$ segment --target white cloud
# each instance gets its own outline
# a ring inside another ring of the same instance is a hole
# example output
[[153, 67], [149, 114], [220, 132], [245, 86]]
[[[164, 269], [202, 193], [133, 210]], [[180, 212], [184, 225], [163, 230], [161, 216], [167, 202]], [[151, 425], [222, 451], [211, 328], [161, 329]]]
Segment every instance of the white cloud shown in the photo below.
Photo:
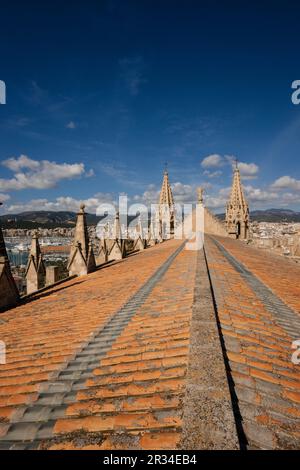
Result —
[[71, 121], [66, 124], [66, 128], [71, 129], [75, 129], [77, 126], [74, 121]]
[[133, 197], [133, 201], [136, 203], [142, 203], [146, 205], [157, 204], [158, 202], [160, 191], [154, 184], [148, 186], [147, 190], [141, 194], [137, 194]]
[[238, 162], [238, 167], [242, 176], [244, 180], [248, 179], [252, 179], [256, 178], [259, 171], [259, 166], [254, 163], [250, 163]]
[[225, 207], [227, 202], [227, 198], [219, 196], [217, 196], [207, 195], [205, 198], [205, 205], [210, 209], [219, 209], [223, 211], [221, 212], [225, 212]]
[[0, 193], [0, 202], [2, 202], [2, 203], [9, 200], [10, 199], [10, 195], [6, 194]]
[[19, 158], [11, 158], [2, 162], [3, 165], [15, 173], [13, 178], [7, 179], [0, 178], [0, 188], [6, 191], [10, 190], [37, 189], [46, 189], [55, 187], [58, 182], [65, 179], [71, 179], [86, 175], [91, 177], [91, 174], [85, 172], [85, 167], [83, 163], [76, 163], [72, 164], [51, 162], [47, 160], [36, 161], [22, 154]]
[[31, 159], [25, 155], [20, 155], [20, 157], [18, 158], [10, 158], [2, 162], [3, 165], [12, 171], [16, 172], [22, 169], [22, 168], [26, 168], [31, 170], [35, 170], [39, 168], [40, 163], [39, 162], [32, 159]]
[[231, 186], [229, 186], [227, 187], [221, 188], [219, 191], [219, 195], [223, 197], [226, 197], [228, 199], [231, 192]]
[[197, 195], [195, 186], [181, 183], [182, 182], [177, 182], [171, 185], [173, 194], [174, 195], [174, 199], [176, 203], [191, 203], [196, 201]]
[[18, 213], [28, 211], [72, 211], [77, 212], [82, 202], [86, 205], [86, 212], [95, 213], [99, 205], [105, 203], [112, 203], [116, 202], [114, 195], [110, 193], [97, 193], [92, 197], [82, 200], [77, 199], [69, 196], [62, 196], [57, 198], [53, 201], [43, 198], [31, 200], [25, 203], [18, 203], [12, 204], [4, 209], [8, 213]]
[[280, 195], [280, 200], [283, 206], [288, 206], [296, 204], [299, 205], [300, 203], [300, 193], [297, 194], [293, 193], [284, 193]]
[[216, 193], [212, 193], [208, 192], [204, 193], [205, 203], [206, 206], [210, 209], [216, 209], [216, 210], [224, 212], [225, 211], [226, 203], [228, 202], [229, 194], [230, 196], [231, 187], [223, 187], [225, 188], [220, 188], [218, 192]]
[[259, 170], [259, 166], [254, 163], [249, 163], [238, 161], [237, 160], [235, 156], [231, 155], [225, 155], [225, 157], [224, 157], [227, 161], [232, 167], [234, 169], [237, 161], [237, 164], [240, 171], [240, 173], [243, 178], [243, 180], [249, 180], [257, 178], [257, 177]]
[[217, 178], [221, 176], [222, 175], [222, 171], [219, 170], [212, 172], [209, 170], [205, 170], [203, 173], [203, 175], [208, 177], [209, 178]]
[[288, 176], [283, 176], [279, 178], [272, 184], [273, 189], [274, 188], [281, 189], [290, 189], [298, 191], [300, 190], [300, 180], [298, 180], [292, 177]]
[[[213, 154], [206, 157], [202, 160], [201, 165], [205, 170], [203, 174], [208, 177], [211, 178], [219, 177], [223, 172], [219, 170], [214, 171], [214, 172], [208, 169], [222, 167], [223, 165], [228, 164], [232, 166], [236, 166], [235, 165], [236, 158], [231, 155], [225, 155], [223, 156], [219, 154]], [[254, 163], [238, 162], [238, 166], [241, 174], [244, 180], [256, 178], [259, 171], [259, 167]]]
[[[257, 207], [267, 206], [271, 204], [275, 201], [281, 202], [277, 193], [276, 192], [261, 188], [256, 188], [250, 185], [245, 185], [244, 188], [245, 196], [250, 206], [250, 211]], [[212, 209], [216, 209], [224, 212], [227, 203], [230, 196], [231, 187], [220, 188], [216, 194], [207, 194], [205, 198], [205, 202], [207, 207]]]
[[261, 202], [268, 203], [278, 199], [278, 195], [276, 192], [263, 189], [259, 188], [255, 188], [249, 185], [245, 187], [245, 194], [248, 201], [249, 202]]
[[[197, 187], [194, 185], [184, 184], [180, 182], [176, 182], [171, 184], [172, 191], [174, 198], [175, 203], [183, 204], [195, 203], [197, 199]], [[159, 188], [154, 185], [149, 185], [147, 189], [144, 193], [140, 194], [136, 194], [133, 198], [134, 202], [140, 202], [146, 205], [157, 204], [159, 200], [160, 190], [160, 186]], [[202, 183], [201, 186], [205, 189], [211, 189], [212, 185], [209, 183]]]
[[213, 168], [220, 167], [222, 164], [223, 166], [223, 158], [221, 155], [217, 154], [211, 154], [203, 159], [201, 163], [201, 166], [206, 169], [209, 168]]

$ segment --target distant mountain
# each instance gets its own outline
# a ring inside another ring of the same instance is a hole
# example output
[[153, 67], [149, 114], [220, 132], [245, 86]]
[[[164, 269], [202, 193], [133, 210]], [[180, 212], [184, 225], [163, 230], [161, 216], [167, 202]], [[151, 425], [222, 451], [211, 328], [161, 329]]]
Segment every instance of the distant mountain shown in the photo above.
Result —
[[[264, 222], [300, 222], [300, 213], [292, 210], [286, 209], [277, 209], [273, 208], [271, 209], [250, 211], [250, 217], [251, 221]], [[216, 215], [223, 220], [225, 219], [225, 213]]]
[[[9, 214], [0, 216], [0, 225], [3, 229], [12, 228], [34, 229], [37, 228], [53, 228], [57, 227], [70, 228], [74, 227], [76, 222], [76, 213], [69, 211], [61, 211], [57, 212], [53, 211], [30, 211], [17, 214]], [[300, 222], [300, 212], [296, 212], [288, 209], [268, 209], [266, 210], [258, 210], [250, 212], [251, 221], [280, 222]], [[89, 225], [95, 225], [103, 218], [92, 214], [86, 213], [87, 223]], [[226, 214], [218, 214], [217, 217], [224, 220]], [[128, 222], [134, 219], [133, 215], [128, 217]]]
[[259, 221], [272, 222], [300, 222], [300, 213], [292, 210], [286, 209], [276, 209], [272, 208], [274, 209], [252, 211], [250, 214], [251, 220], [261, 222]]
[[[0, 216], [0, 223], [2, 228], [17, 228], [32, 229], [40, 227], [43, 228], [53, 228], [57, 227], [72, 228], [76, 222], [76, 213], [69, 211], [61, 211], [57, 212], [53, 211], [30, 211], [17, 214], [9, 214]], [[96, 225], [101, 218], [95, 215], [86, 213], [87, 225]]]
[[[75, 226], [77, 214], [75, 212], [67, 211], [61, 211], [57, 212], [53, 211], [28, 211], [17, 214], [9, 214], [0, 216], [0, 226], [4, 229], [17, 228], [26, 229], [49, 228], [54, 228], [58, 227], [67, 228], [71, 228]], [[104, 217], [97, 216], [93, 214], [86, 213], [87, 225], [96, 225]], [[128, 223], [134, 220], [135, 216], [128, 216]]]

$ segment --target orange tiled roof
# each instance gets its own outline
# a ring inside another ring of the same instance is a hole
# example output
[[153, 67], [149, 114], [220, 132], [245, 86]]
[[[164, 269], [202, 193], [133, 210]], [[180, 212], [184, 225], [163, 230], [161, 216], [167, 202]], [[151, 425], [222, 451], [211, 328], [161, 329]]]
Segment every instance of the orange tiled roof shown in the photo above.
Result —
[[300, 314], [300, 265], [291, 260], [272, 253], [266, 250], [263, 251], [254, 247], [246, 245], [229, 238], [216, 238], [223, 241], [221, 242], [227, 250], [241, 262], [266, 285], [279, 297], [288, 305], [298, 313]]
[[[172, 240], [88, 275], [68, 281], [34, 296], [31, 301], [0, 315], [0, 338], [7, 344], [7, 365], [0, 365], [0, 447], [12, 448], [83, 449], [172, 449], [181, 445], [183, 429], [188, 432], [189, 422], [184, 406], [190, 399], [191, 379], [200, 399], [193, 403], [193, 431], [204, 433], [199, 441], [204, 448], [214, 448], [213, 438], [217, 439], [231, 413], [235, 420], [240, 445], [252, 448], [299, 448], [300, 392], [299, 367], [291, 362], [291, 342], [298, 327], [296, 284], [299, 267], [285, 268], [291, 265], [284, 259], [280, 261], [285, 281], [280, 285], [274, 266], [270, 277], [271, 258], [267, 256], [262, 260], [260, 251], [229, 239], [206, 237], [206, 254], [210, 279], [207, 275], [203, 254], [182, 249], [181, 241]], [[220, 422], [220, 402], [228, 396], [232, 411], [225, 410], [226, 421]], [[198, 360], [190, 354], [205, 354], [208, 362], [215, 349], [222, 361], [205, 364], [204, 356]], [[202, 321], [191, 330], [195, 303]], [[206, 413], [201, 397], [207, 400], [213, 415]], [[195, 339], [200, 332], [203, 344], [195, 345]], [[209, 279], [212, 283], [215, 305], [209, 288]], [[201, 285], [200, 294], [197, 290], [199, 281]], [[212, 352], [206, 348], [212, 343]], [[207, 287], [203, 288], [204, 277]]]
[[[294, 365], [291, 359], [293, 351], [291, 347], [293, 339], [300, 338], [300, 324], [299, 311], [288, 311], [278, 298], [282, 298], [294, 305], [292, 294], [296, 290], [300, 272], [299, 266], [295, 265], [289, 271], [290, 265], [287, 260], [280, 260], [266, 253], [262, 259], [261, 251], [248, 247], [242, 243], [218, 237], [218, 241], [234, 255], [235, 261], [243, 263], [252, 272], [243, 274], [236, 269], [211, 239], [207, 241], [206, 248], [222, 332], [225, 341], [226, 353], [234, 385], [238, 408], [242, 418], [241, 422], [245, 436], [244, 442], [251, 448], [300, 448], [300, 365]], [[255, 282], [251, 285], [251, 277], [253, 273], [265, 281], [265, 285]], [[281, 269], [284, 279], [289, 278], [289, 283], [279, 283]], [[278, 297], [269, 292], [268, 286], [272, 286]]]
[[[27, 435], [29, 439], [49, 435], [45, 433], [35, 433], [39, 426], [34, 420], [30, 427], [26, 420], [26, 414], [29, 404], [35, 403], [48, 392], [48, 383], [54, 382], [66, 365], [72, 361], [88, 340], [92, 338], [96, 331], [101, 331], [108, 321], [153, 274], [182, 243], [177, 241], [171, 241], [145, 252], [85, 277], [75, 279], [58, 286], [38, 296], [36, 300], [8, 311], [1, 316], [0, 333], [2, 340], [6, 342], [8, 363], [0, 368], [0, 415], [2, 419], [0, 425], [1, 435], [9, 440], [16, 441]], [[187, 336], [187, 322], [182, 322], [180, 314], [177, 321], [171, 316], [165, 315], [163, 335], [156, 333], [155, 328], [159, 329], [157, 318], [159, 311], [144, 320], [146, 334], [144, 339], [139, 337], [142, 331], [125, 329], [114, 345], [112, 351], [118, 351], [121, 346], [119, 359], [109, 358], [103, 359], [104, 363], [95, 363], [95, 378], [87, 380], [87, 387], [99, 382], [97, 389], [102, 390], [100, 386], [99, 367], [104, 366], [116, 369], [114, 381], [118, 382], [118, 374], [128, 366], [135, 358], [140, 367], [134, 380], [139, 383], [138, 377], [143, 370], [143, 364], [151, 366], [151, 359], [159, 365], [159, 371], [164, 363], [166, 370], [162, 375], [161, 391], [165, 394], [178, 386], [181, 374], [175, 387], [176, 373], [170, 367], [184, 361], [181, 356], [187, 355], [187, 349], [184, 340]], [[79, 429], [78, 417], [71, 422], [58, 419], [53, 433], [61, 434], [64, 426]], [[139, 395], [138, 389], [145, 386], [145, 376], [142, 386], [131, 384], [125, 381], [126, 375], [120, 375], [120, 383], [125, 380], [122, 393], [127, 396], [127, 388], [137, 388], [133, 396]], [[163, 343], [159, 344], [170, 332], [174, 333], [174, 347], [160, 353], [163, 348]], [[127, 350], [126, 337], [136, 336], [136, 342], [131, 340], [131, 350]], [[191, 309], [193, 287], [191, 283], [188, 301]], [[80, 405], [80, 397], [89, 392], [82, 390], [75, 399]], [[157, 387], [157, 396], [153, 401], [160, 402], [159, 384]], [[111, 385], [106, 390], [107, 398], [115, 396], [113, 392], [108, 393]], [[174, 426], [166, 425], [166, 429], [177, 429], [174, 417]], [[156, 298], [154, 308], [161, 308], [162, 304], [158, 303]], [[117, 428], [123, 425], [117, 423], [122, 419], [116, 417]], [[17, 423], [20, 417], [19, 425], [9, 424], [9, 420]], [[27, 424], [27, 431], [23, 432], [23, 424]], [[91, 387], [91, 397], [96, 390]], [[107, 374], [103, 381], [108, 380]], [[163, 295], [157, 291], [158, 296]]]

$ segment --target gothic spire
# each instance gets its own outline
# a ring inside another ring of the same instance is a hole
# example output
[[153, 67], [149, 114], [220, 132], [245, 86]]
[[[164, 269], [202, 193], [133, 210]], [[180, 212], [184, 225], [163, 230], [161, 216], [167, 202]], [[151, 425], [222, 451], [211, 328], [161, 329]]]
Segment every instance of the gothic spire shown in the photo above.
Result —
[[68, 265], [69, 275], [83, 275], [88, 273], [94, 269], [95, 263], [93, 259], [94, 255], [93, 250], [90, 249], [89, 244], [89, 238], [86, 220], [85, 205], [81, 203], [80, 209], [77, 215], [77, 219], [74, 238], [73, 245], [72, 244]]
[[248, 204], [245, 198], [243, 189], [241, 181], [240, 173], [237, 161], [236, 161], [233, 175], [233, 179], [231, 191], [230, 198], [227, 205], [226, 212], [226, 225], [228, 234], [234, 238], [247, 238], [249, 230], [249, 209]]
[[167, 168], [165, 168], [161, 190], [159, 200], [158, 223], [160, 236], [163, 238], [169, 238], [169, 236], [174, 234], [174, 223], [175, 219], [174, 204], [174, 200], [172, 191], [169, 179]]
[[160, 195], [159, 202], [160, 206], [162, 204], [168, 205], [171, 208], [174, 204], [174, 200], [172, 190], [170, 185], [168, 173], [167, 168], [165, 168], [162, 185]]
[[87, 227], [85, 210], [85, 206], [83, 203], [80, 205], [80, 209], [77, 215], [77, 219], [75, 231], [74, 241], [74, 245], [78, 242], [80, 243], [81, 249], [82, 252], [86, 260], [87, 259], [88, 253], [89, 240]]
[[241, 181], [239, 168], [238, 167], [237, 162], [234, 170], [233, 179], [229, 204], [233, 206], [241, 206], [246, 209], [247, 203], [245, 199]]
[[119, 211], [117, 211], [115, 217], [113, 231], [113, 238], [117, 240], [121, 240], [122, 238], [122, 231], [120, 221], [120, 216]]
[[37, 231], [36, 233], [35, 231], [32, 237], [31, 248], [28, 260], [26, 271], [27, 293], [28, 294], [40, 289], [44, 286], [45, 280], [46, 271], [39, 243]]

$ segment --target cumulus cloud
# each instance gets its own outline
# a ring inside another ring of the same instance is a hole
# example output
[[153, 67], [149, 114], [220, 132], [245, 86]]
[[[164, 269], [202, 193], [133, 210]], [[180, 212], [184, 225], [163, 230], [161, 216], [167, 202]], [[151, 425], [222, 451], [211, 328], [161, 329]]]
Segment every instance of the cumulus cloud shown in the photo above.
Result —
[[20, 155], [20, 157], [18, 158], [10, 158], [2, 162], [3, 165], [12, 171], [16, 172], [24, 168], [32, 170], [35, 170], [39, 168], [39, 162], [32, 159], [31, 159], [25, 155]]
[[196, 188], [192, 185], [184, 184], [180, 182], [177, 182], [172, 185], [171, 184], [175, 202], [182, 203], [191, 203], [195, 201], [197, 196], [196, 192]]
[[152, 184], [148, 186], [147, 190], [142, 193], [143, 194], [138, 194], [134, 195], [133, 200], [136, 203], [142, 203], [146, 205], [157, 204], [158, 202], [160, 191], [155, 185]]
[[205, 205], [210, 209], [218, 209], [223, 211], [224, 213], [227, 200], [223, 195], [223, 197], [219, 195], [214, 196], [212, 195], [207, 195], [205, 198]]
[[256, 179], [259, 171], [259, 166], [254, 163], [249, 163], [238, 161], [237, 161], [236, 157], [235, 157], [231, 155], [225, 155], [225, 160], [233, 167], [231, 168], [235, 168], [236, 162], [240, 171], [240, 173], [244, 180]]
[[[184, 184], [180, 182], [176, 182], [172, 184], [171, 183], [171, 187], [174, 198], [174, 202], [181, 204], [195, 203], [197, 199], [197, 187], [194, 185]], [[140, 194], [136, 194], [133, 198], [134, 202], [138, 202], [142, 203], [146, 205], [157, 204], [159, 200], [160, 191], [160, 187], [156, 187], [155, 185], [149, 185], [147, 189], [144, 193]], [[213, 186], [209, 183], [202, 183], [201, 186], [205, 189], [209, 190]]]
[[[251, 210], [256, 207], [267, 207], [275, 201], [277, 202], [277, 204], [282, 202], [282, 199], [279, 200], [279, 196], [275, 191], [271, 191], [268, 189], [254, 187], [251, 185], [244, 185], [244, 191], [246, 199], [250, 205]], [[231, 187], [226, 187], [219, 189], [218, 193], [207, 194], [205, 198], [206, 206], [211, 209], [215, 209], [223, 212], [230, 197]]]
[[279, 178], [272, 184], [272, 186], [273, 188], [278, 189], [290, 189], [298, 191], [300, 190], [300, 180], [298, 180], [292, 177], [288, 176], [283, 176]]
[[[222, 171], [220, 170], [211, 171], [211, 169], [215, 169], [227, 165], [235, 166], [236, 158], [232, 155], [227, 155], [213, 154], [206, 157], [202, 160], [201, 165], [205, 170], [203, 173], [206, 176], [210, 178], [216, 178], [222, 175]], [[238, 162], [238, 166], [241, 174], [244, 180], [255, 179], [259, 171], [259, 167], [254, 163]]]
[[282, 193], [284, 194], [280, 194], [280, 200], [282, 205], [284, 206], [288, 206], [292, 204], [300, 204], [300, 194], [290, 193]]
[[215, 171], [205, 170], [203, 173], [203, 175], [208, 177], [209, 178], [217, 178], [221, 176], [222, 175], [222, 171], [219, 170]]
[[85, 172], [85, 167], [83, 163], [75, 163], [73, 164], [52, 162], [47, 160], [43, 160], [39, 161], [31, 159], [25, 155], [22, 155], [18, 158], [11, 158], [1, 162], [4, 166], [14, 172], [14, 176], [9, 179], [0, 178], [0, 188], [5, 191], [12, 190], [35, 189], [46, 189], [55, 187], [58, 182], [65, 179], [71, 179], [80, 177], [85, 175], [90, 176], [92, 175]]
[[9, 200], [10, 199], [10, 195], [6, 194], [0, 193], [0, 204], [2, 201], [2, 203]]
[[238, 167], [242, 176], [244, 180], [248, 179], [252, 179], [256, 178], [259, 171], [259, 166], [254, 163], [250, 163], [238, 162]]
[[254, 188], [253, 186], [249, 185], [245, 187], [245, 194], [249, 202], [261, 202], [268, 203], [278, 199], [278, 195], [276, 192], [263, 189], [259, 188]]
[[201, 166], [206, 169], [210, 168], [214, 168], [219, 167], [222, 165], [223, 165], [224, 161], [222, 156], [218, 154], [211, 154], [203, 159], [201, 163]]
[[77, 212], [82, 202], [86, 205], [86, 211], [92, 213], [96, 213], [97, 208], [104, 203], [116, 203], [116, 198], [113, 194], [109, 193], [98, 193], [93, 196], [89, 198], [82, 200], [74, 198], [69, 196], [65, 196], [57, 197], [55, 200], [51, 201], [45, 198], [33, 199], [27, 202], [23, 203], [16, 203], [12, 204], [6, 208], [6, 213], [18, 213], [28, 211], [72, 211]]

